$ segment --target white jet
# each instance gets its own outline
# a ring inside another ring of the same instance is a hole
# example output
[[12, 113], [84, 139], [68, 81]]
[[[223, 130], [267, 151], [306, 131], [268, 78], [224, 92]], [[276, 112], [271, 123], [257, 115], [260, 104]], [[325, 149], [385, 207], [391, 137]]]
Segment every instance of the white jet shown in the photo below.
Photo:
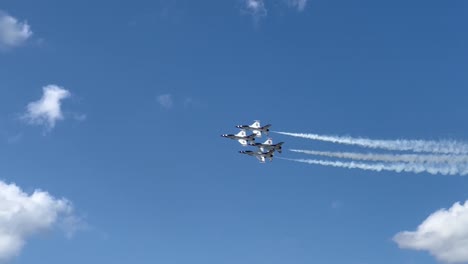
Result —
[[276, 144], [273, 144], [272, 138], [268, 138], [264, 143], [257, 143], [253, 142], [249, 143], [250, 146], [254, 146], [257, 147], [263, 152], [271, 150], [274, 150], [278, 152], [278, 153], [282, 153], [282, 144], [284, 144], [284, 142], [280, 142]]
[[262, 127], [259, 120], [254, 120], [254, 123], [250, 125], [238, 125], [235, 127], [246, 130], [251, 130], [254, 135], [255, 133], [256, 137], [261, 137], [263, 132], [264, 133], [267, 135], [269, 134], [269, 129], [271, 126], [271, 124], [270, 124], [263, 126]]
[[271, 162], [273, 158], [274, 149], [271, 150], [267, 152], [262, 152], [250, 151], [239, 151], [239, 153], [248, 155], [256, 157], [260, 162], [261, 163], [265, 163], [266, 158], [268, 158], [270, 161]]
[[220, 136], [236, 140], [243, 146], [247, 146], [249, 142], [250, 143], [253, 143], [255, 140], [255, 134], [247, 135], [245, 130], [241, 130], [239, 133], [235, 134], [224, 134]]

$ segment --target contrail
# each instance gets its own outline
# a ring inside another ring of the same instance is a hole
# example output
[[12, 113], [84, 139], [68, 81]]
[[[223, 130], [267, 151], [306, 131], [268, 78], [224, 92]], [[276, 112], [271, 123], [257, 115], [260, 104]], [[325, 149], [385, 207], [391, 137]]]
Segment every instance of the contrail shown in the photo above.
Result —
[[305, 159], [291, 159], [278, 157], [278, 159], [282, 159], [287, 160], [298, 162], [327, 166], [337, 167], [353, 169], [357, 168], [358, 169], [374, 171], [394, 171], [399, 173], [402, 172], [411, 172], [416, 173], [427, 172], [431, 174], [454, 175], [464, 175], [468, 174], [468, 168], [464, 165], [447, 165], [439, 166], [424, 164], [393, 163], [388, 164], [382, 163], [366, 163], [358, 162], [350, 161], [352, 162], [330, 161], [321, 160]]
[[447, 155], [436, 155], [414, 154], [381, 154], [369, 153], [365, 154], [361, 153], [345, 152], [334, 152], [320, 151], [306, 150], [290, 149], [290, 151], [300, 153], [312, 155], [339, 158], [359, 160], [372, 161], [395, 162], [422, 163], [448, 163], [452, 164], [457, 163], [464, 163], [468, 165], [468, 155], [454, 155], [453, 154]]
[[423, 152], [449, 154], [468, 154], [468, 144], [451, 140], [432, 141], [420, 140], [407, 140], [403, 139], [399, 140], [376, 140], [365, 138], [357, 138], [342, 136], [336, 136], [312, 134], [271, 131], [276, 133], [290, 136], [310, 139], [342, 144], [354, 145], [371, 148], [377, 148], [389, 150], [406, 151]]

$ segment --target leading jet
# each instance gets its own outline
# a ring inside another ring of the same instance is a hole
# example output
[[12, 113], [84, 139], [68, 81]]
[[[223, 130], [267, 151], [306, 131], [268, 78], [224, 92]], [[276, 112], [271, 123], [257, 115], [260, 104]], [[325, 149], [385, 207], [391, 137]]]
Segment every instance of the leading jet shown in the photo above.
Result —
[[235, 134], [224, 134], [220, 136], [236, 140], [243, 146], [247, 146], [249, 142], [250, 143], [253, 143], [255, 140], [256, 135], [255, 134], [247, 135], [245, 130], [241, 130], [240, 132], [234, 135]]
[[248, 155], [256, 157], [260, 162], [261, 163], [265, 163], [266, 158], [268, 158], [270, 161], [271, 162], [273, 158], [274, 155], [273, 154], [275, 150], [273, 149], [267, 152], [258, 152], [247, 150], [249, 151], [239, 151], [239, 153]]
[[262, 136], [262, 132], [266, 134], [267, 136], [269, 133], [269, 129], [271, 126], [271, 124], [270, 124], [263, 126], [262, 127], [259, 120], [254, 120], [254, 123], [250, 125], [238, 125], [235, 127], [245, 130], [251, 130], [254, 135], [255, 133], [256, 137], [260, 137]]
[[268, 138], [264, 143], [259, 143], [253, 142], [249, 143], [250, 146], [254, 146], [259, 148], [262, 152], [270, 150], [275, 150], [279, 153], [282, 153], [282, 144], [284, 144], [284, 142], [280, 142], [276, 144], [273, 144], [272, 138]]

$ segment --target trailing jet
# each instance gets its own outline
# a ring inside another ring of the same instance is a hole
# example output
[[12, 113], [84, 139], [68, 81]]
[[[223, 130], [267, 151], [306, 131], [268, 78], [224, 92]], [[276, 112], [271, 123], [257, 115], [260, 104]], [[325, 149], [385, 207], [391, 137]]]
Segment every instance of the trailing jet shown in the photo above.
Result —
[[257, 137], [261, 137], [262, 136], [262, 132], [266, 134], [267, 136], [269, 133], [269, 129], [271, 126], [271, 124], [270, 124], [263, 126], [262, 127], [259, 120], [254, 120], [254, 123], [250, 125], [238, 125], [235, 127], [246, 130], [251, 130]]
[[247, 143], [252, 143], [255, 139], [256, 134], [247, 135], [245, 130], [241, 130], [240, 132], [234, 135], [235, 134], [224, 134], [220, 136], [236, 140], [243, 146], [247, 146], [249, 144]]
[[259, 148], [262, 152], [270, 150], [275, 150], [279, 153], [282, 153], [282, 144], [284, 144], [284, 142], [280, 142], [276, 144], [273, 144], [273, 142], [271, 138], [269, 138], [263, 143], [256, 143], [252, 142], [248, 144], [251, 146], [255, 146]]
[[265, 163], [266, 158], [269, 158], [270, 162], [272, 161], [273, 157], [274, 149], [271, 150], [267, 152], [263, 152], [247, 151], [239, 151], [239, 153], [248, 155], [253, 156], [255, 156], [261, 163]]

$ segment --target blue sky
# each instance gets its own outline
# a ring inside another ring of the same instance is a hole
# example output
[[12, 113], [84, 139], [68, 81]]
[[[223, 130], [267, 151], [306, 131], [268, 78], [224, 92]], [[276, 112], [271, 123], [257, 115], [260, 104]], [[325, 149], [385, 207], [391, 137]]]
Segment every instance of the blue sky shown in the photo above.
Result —
[[[172, 0], [148, 1], [42, 1], [4, 0], [0, 16], [16, 18], [16, 22], [0, 24], [0, 132], [1, 180], [8, 186], [17, 185], [20, 190], [11, 192], [0, 186], [4, 208], [18, 208], [7, 197], [24, 197], [17, 200], [25, 208], [33, 208], [21, 218], [22, 228], [38, 232], [20, 231], [17, 235], [25, 244], [8, 257], [9, 263], [29, 263], [39, 260], [49, 263], [271, 263], [382, 263], [440, 263], [431, 253], [441, 251], [400, 249], [393, 237], [401, 231], [413, 231], [435, 211], [467, 200], [468, 179], [458, 176], [353, 170], [298, 163], [279, 159], [264, 164], [237, 152], [245, 149], [234, 141], [219, 136], [225, 133], [237, 133], [235, 125], [252, 123], [256, 118], [278, 131], [342, 135], [383, 139], [467, 140], [468, 37], [466, 33], [468, 3], [464, 1], [321, 1], [254, 0], [204, 1]], [[291, 158], [313, 158], [288, 151], [293, 148], [333, 151], [358, 151], [358, 148], [272, 134], [274, 142], [285, 141], [285, 150], [276, 156]], [[28, 105], [42, 99], [43, 88], [50, 85], [71, 93], [59, 100], [60, 104], [28, 114]], [[47, 193], [43, 207], [30, 196], [37, 188]], [[35, 221], [54, 214], [65, 215], [50, 222]], [[0, 228], [0, 237], [14, 229], [11, 224]], [[63, 228], [64, 219], [72, 219], [73, 225]], [[5, 34], [7, 27], [13, 30], [17, 35]], [[76, 229], [72, 237], [66, 235]]]

